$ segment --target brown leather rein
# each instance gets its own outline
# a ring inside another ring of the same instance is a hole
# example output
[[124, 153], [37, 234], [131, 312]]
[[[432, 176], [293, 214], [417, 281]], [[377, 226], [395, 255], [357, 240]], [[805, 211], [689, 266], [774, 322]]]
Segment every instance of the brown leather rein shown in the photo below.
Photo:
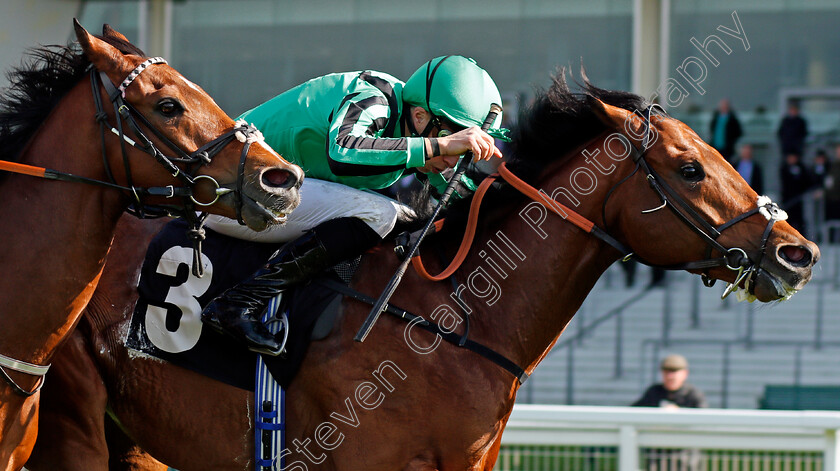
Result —
[[[490, 175], [484, 179], [475, 192], [470, 207], [467, 225], [463, 239], [453, 260], [447, 268], [437, 275], [430, 275], [423, 264], [419, 254], [412, 259], [412, 264], [418, 274], [431, 281], [442, 281], [453, 275], [461, 266], [469, 252], [475, 235], [478, 217], [482, 201], [488, 189], [500, 177], [520, 192], [534, 201], [542, 204], [552, 211], [588, 233], [592, 233], [597, 227], [594, 223], [562, 204], [548, 197], [545, 193], [541, 192], [514, 175], [503, 162], [498, 168], [498, 172]], [[436, 224], [436, 230], [440, 230], [443, 224], [441, 219], [441, 224]]]

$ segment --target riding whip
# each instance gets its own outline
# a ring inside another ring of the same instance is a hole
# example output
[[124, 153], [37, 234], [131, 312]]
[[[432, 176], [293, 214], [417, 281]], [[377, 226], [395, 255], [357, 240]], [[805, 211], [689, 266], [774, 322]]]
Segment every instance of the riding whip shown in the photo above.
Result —
[[[472, 160], [474, 154], [469, 150], [460, 161], [453, 176], [450, 180], [433, 213], [407, 252], [406, 256], [382, 293], [354, 338], [355, 341], [363, 342], [376, 322], [394, 293], [426, 234], [430, 229], [442, 208], [446, 206], [454, 190], [455, 186], [464, 174]], [[487, 131], [498, 115], [503, 110], [499, 104], [492, 104], [488, 115], [481, 127], [482, 131]]]

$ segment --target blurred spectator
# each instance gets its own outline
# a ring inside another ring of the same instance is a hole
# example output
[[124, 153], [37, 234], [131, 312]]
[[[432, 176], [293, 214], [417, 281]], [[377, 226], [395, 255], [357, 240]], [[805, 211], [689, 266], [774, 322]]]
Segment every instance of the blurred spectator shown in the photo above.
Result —
[[711, 144], [722, 156], [728, 160], [734, 153], [735, 145], [737, 141], [742, 135], [742, 128], [740, 122], [731, 107], [728, 99], [722, 99], [714, 113], [710, 124]]
[[825, 188], [826, 183], [831, 167], [831, 163], [825, 150], [819, 149], [816, 153], [814, 159], [814, 163], [811, 168], [810, 175], [812, 179], [812, 186], [816, 188], [823, 189]]
[[805, 140], [808, 134], [807, 123], [805, 119], [800, 114], [799, 106], [795, 103], [790, 103], [788, 107], [787, 113], [783, 118], [777, 131], [777, 135], [780, 143], [781, 155], [785, 157], [791, 154], [803, 156]]
[[[688, 374], [688, 362], [682, 355], [672, 354], [664, 358], [660, 365], [662, 377], [662, 383], [650, 386], [641, 397], [632, 406], [651, 407], [659, 407], [671, 409], [682, 408], [703, 408], [708, 407], [705, 397], [701, 391], [687, 382]], [[650, 449], [645, 452], [646, 471], [698, 471], [702, 468], [700, 451], [696, 449]]]
[[737, 160], [734, 162], [733, 166], [749, 185], [760, 195], [764, 195], [763, 170], [761, 166], [753, 160], [753, 149], [751, 144], [743, 144], [740, 148]]
[[813, 196], [816, 203], [814, 208], [816, 221], [820, 224], [827, 219], [827, 208], [825, 204], [825, 186], [831, 164], [824, 149], [818, 149], [814, 158], [814, 162], [810, 169], [809, 173], [811, 178], [811, 186], [814, 191]]
[[[840, 220], [840, 143], [834, 148], [834, 160], [830, 163], [828, 172], [824, 182], [825, 192], [826, 220]], [[828, 240], [836, 240], [832, 238]]]
[[[621, 266], [625, 274], [625, 284], [627, 288], [634, 286], [635, 282], [635, 277], [639, 263], [635, 259], [631, 259], [625, 262], [621, 262]], [[666, 270], [658, 267], [651, 267], [651, 273], [650, 286], [657, 287], [661, 287], [665, 285]]]
[[664, 358], [660, 365], [660, 369], [662, 377], [662, 383], [655, 384], [649, 387], [641, 397], [632, 406], [675, 408], [683, 407], [694, 408], [703, 408], [708, 407], [705, 397], [701, 391], [687, 382], [689, 371], [689, 366], [685, 356], [673, 354]]
[[798, 154], [793, 153], [786, 155], [785, 160], [780, 169], [780, 176], [782, 188], [782, 206], [788, 215], [788, 223], [801, 232], [804, 232], [803, 204], [802, 202], [803, 196], [810, 187], [812, 181]]

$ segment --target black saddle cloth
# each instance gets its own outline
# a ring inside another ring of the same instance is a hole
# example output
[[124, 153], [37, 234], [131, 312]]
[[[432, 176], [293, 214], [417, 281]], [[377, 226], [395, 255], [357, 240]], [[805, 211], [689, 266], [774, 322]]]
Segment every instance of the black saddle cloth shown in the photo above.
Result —
[[[204, 277], [198, 278], [191, 274], [192, 244], [186, 235], [187, 224], [181, 219], [168, 223], [150, 244], [143, 264], [138, 289], [140, 296], [135, 308], [126, 341], [127, 347], [246, 390], [254, 390], [256, 355], [243, 346], [200, 323], [200, 310], [222, 292], [259, 269], [282, 244], [265, 244], [236, 239], [208, 230], [203, 246]], [[339, 309], [338, 294], [313, 281], [284, 293], [282, 307], [289, 315], [289, 338], [286, 358], [263, 356], [273, 377], [285, 388], [297, 372], [308, 348], [315, 323], [328, 306], [333, 310]], [[328, 272], [321, 275], [341, 281], [335, 273]]]

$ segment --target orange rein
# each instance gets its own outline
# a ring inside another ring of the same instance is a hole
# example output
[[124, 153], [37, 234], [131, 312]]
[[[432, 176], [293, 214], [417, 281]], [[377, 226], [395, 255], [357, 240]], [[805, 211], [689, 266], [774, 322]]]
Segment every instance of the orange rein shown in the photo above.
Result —
[[46, 169], [13, 162], [0, 160], [0, 171], [5, 171], [38, 177], [45, 178]]
[[[436, 276], [429, 274], [425, 268], [419, 255], [412, 258], [412, 264], [416, 272], [424, 278], [433, 281], [443, 281], [455, 273], [462, 264], [469, 252], [475, 235], [481, 202], [491, 184], [500, 176], [516, 189], [534, 201], [542, 204], [552, 211], [588, 233], [593, 231], [594, 223], [560, 203], [523, 181], [507, 169], [506, 164], [502, 163], [498, 169], [498, 173], [490, 175], [483, 180], [476, 191], [470, 206], [467, 226], [460, 246], [453, 260], [448, 267]], [[436, 230], [440, 230], [443, 224], [441, 219], [435, 223]]]

